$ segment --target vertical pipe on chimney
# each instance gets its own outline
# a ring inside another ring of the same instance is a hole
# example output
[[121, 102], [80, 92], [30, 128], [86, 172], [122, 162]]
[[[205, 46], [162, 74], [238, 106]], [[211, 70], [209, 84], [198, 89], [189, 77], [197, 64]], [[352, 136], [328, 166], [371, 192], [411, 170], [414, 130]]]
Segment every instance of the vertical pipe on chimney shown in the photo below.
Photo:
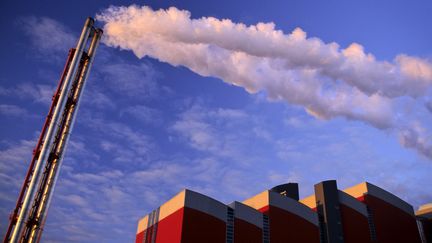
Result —
[[88, 18], [86, 21], [76, 48], [76, 50], [64, 82], [58, 102], [48, 129], [47, 134], [34, 170], [34, 173], [31, 180], [23, 202], [21, 211], [18, 218], [16, 225], [11, 236], [10, 242], [14, 243], [18, 243], [21, 235], [25, 227], [30, 204], [33, 200], [38, 181], [39, 181], [44, 163], [48, 158], [51, 148], [53, 138], [55, 135], [59, 125], [58, 121], [65, 106], [67, 98], [67, 94], [70, 89], [72, 81], [73, 81], [77, 67], [81, 59], [83, 51], [86, 46], [89, 35], [94, 22], [93, 18]]
[[30, 162], [28, 170], [22, 186], [16, 203], [15, 208], [10, 217], [10, 220], [8, 228], [4, 237], [4, 242], [9, 242], [12, 231], [16, 224], [16, 221], [21, 210], [21, 206], [30, 181], [33, 174], [34, 166], [39, 156], [39, 153], [43, 144], [43, 141], [45, 137], [46, 131], [48, 127], [51, 120], [52, 115], [57, 104], [58, 99], [62, 86], [64, 80], [68, 70], [75, 51], [75, 49], [70, 49], [66, 63], [61, 76], [56, 90], [53, 96], [53, 100], [43, 126], [37, 143], [33, 152], [32, 158]]
[[82, 69], [78, 75], [77, 87], [73, 96], [73, 102], [66, 119], [60, 140], [56, 153], [60, 156], [55, 162], [50, 173], [50, 178], [45, 189], [45, 197], [38, 210], [37, 216], [40, 223], [38, 227], [33, 227], [29, 243], [34, 241], [39, 242], [41, 237], [44, 225], [47, 217], [47, 213], [52, 197], [55, 186], [57, 180], [64, 156], [64, 151], [67, 146], [75, 121], [80, 102], [80, 98], [84, 89], [94, 58], [102, 33], [102, 30], [96, 28], [88, 51], [88, 58], [85, 62]]

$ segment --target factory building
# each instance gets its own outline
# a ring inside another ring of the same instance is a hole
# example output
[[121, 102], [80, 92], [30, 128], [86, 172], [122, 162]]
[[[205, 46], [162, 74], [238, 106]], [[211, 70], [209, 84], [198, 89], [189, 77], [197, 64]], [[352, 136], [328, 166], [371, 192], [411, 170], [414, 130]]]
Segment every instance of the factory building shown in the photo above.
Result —
[[193, 243], [197, 242], [222, 243], [288, 243], [292, 242], [313, 243], [329, 243], [344, 242], [348, 243], [397, 242], [423, 243], [422, 239], [430, 236], [420, 236], [423, 231], [430, 231], [432, 205], [420, 209], [417, 213], [417, 220], [412, 206], [396, 196], [372, 184], [365, 182], [344, 190], [339, 190], [335, 181], [324, 181], [315, 185], [315, 194], [299, 200], [298, 185], [294, 183], [284, 184], [262, 192], [241, 202], [236, 201], [227, 205], [209, 197], [187, 189], [182, 191], [148, 215], [139, 220], [136, 238], [136, 243]]
[[370, 183], [365, 182], [344, 190], [348, 194], [360, 201], [364, 203], [367, 207], [371, 225], [370, 225], [372, 237], [372, 240], [382, 243], [405, 242], [421, 242], [413, 207], [409, 204], [396, 196]]

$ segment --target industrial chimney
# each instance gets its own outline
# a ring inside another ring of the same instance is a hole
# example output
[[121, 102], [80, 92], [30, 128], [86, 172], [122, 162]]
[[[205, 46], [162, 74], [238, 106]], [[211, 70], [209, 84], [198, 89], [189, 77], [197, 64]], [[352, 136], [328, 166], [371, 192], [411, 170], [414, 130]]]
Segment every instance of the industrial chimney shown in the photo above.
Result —
[[15, 243], [22, 242], [38, 242], [40, 241], [46, 219], [47, 213], [61, 165], [65, 150], [71, 133], [78, 109], [80, 98], [90, 71], [99, 42], [102, 35], [102, 30], [94, 27], [94, 19], [88, 18], [85, 23], [84, 27], [75, 49], [70, 50], [64, 69], [53, 97], [52, 103], [44, 124], [42, 128], [40, 136], [33, 152], [33, 156], [31, 161], [14, 209], [10, 217], [10, 222], [3, 242], [11, 242]]

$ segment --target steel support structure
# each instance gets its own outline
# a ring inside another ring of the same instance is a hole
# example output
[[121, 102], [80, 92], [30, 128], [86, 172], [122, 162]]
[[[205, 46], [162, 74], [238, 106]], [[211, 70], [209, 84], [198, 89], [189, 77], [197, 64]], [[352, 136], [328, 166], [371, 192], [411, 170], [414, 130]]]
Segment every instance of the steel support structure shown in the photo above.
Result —
[[47, 215], [48, 210], [58, 176], [64, 154], [76, 116], [81, 96], [93, 62], [96, 51], [102, 35], [102, 30], [94, 27], [94, 20], [89, 17], [86, 21], [76, 48], [70, 50], [64, 69], [53, 97], [52, 103], [44, 124], [42, 128], [40, 136], [33, 152], [33, 156], [31, 161], [14, 209], [10, 217], [10, 222], [3, 242], [38, 242], [40, 241]]

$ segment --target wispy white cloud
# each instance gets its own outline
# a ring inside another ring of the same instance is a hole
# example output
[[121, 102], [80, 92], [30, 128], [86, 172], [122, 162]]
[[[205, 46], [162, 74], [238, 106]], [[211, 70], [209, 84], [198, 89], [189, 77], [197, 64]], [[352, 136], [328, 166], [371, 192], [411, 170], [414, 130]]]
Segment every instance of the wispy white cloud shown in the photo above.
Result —
[[29, 16], [18, 19], [17, 23], [19, 26], [29, 38], [33, 46], [38, 52], [40, 55], [45, 56], [50, 55], [48, 56], [55, 57], [59, 53], [66, 53], [75, 43], [76, 37], [71, 30], [59, 22], [50, 18], [42, 17]]
[[247, 120], [248, 116], [244, 111], [232, 109], [208, 109], [199, 103], [193, 103], [193, 104], [180, 114], [179, 119], [171, 126], [171, 130], [180, 135], [181, 135], [181, 139], [185, 139], [190, 146], [201, 151], [211, 152], [215, 156], [242, 158], [247, 161], [247, 156], [241, 154], [240, 150], [247, 150], [244, 146], [244, 139], [250, 135], [248, 131], [243, 133], [237, 129], [236, 136], [226, 131], [230, 129], [235, 129], [238, 125], [242, 125], [242, 122]]
[[120, 112], [120, 115], [126, 115], [131, 116], [135, 118], [141, 122], [143, 122], [147, 124], [152, 124], [156, 125], [161, 123], [163, 119], [162, 120], [162, 115], [160, 111], [156, 109], [149, 107], [145, 105], [134, 105], [136, 106], [131, 106], [126, 108]]
[[[112, 110], [117, 108], [117, 104], [113, 98], [106, 94], [105, 90], [101, 89], [97, 85], [90, 83], [91, 84], [87, 85], [87, 89], [85, 92], [81, 102], [86, 106], [90, 106], [95, 108], [99, 110]], [[94, 80], [95, 79], [89, 79], [90, 82]]]
[[21, 140], [16, 143], [11, 143], [4, 141], [1, 143], [6, 144], [6, 148], [0, 151], [0, 159], [2, 168], [1, 172], [14, 171], [20, 173], [27, 163], [31, 156], [32, 149], [35, 143], [35, 140]]
[[8, 117], [10, 116], [13, 117], [21, 117], [23, 118], [28, 116], [29, 114], [27, 110], [18, 106], [14, 105], [2, 104], [0, 104], [0, 114], [1, 114]]
[[400, 143], [404, 146], [410, 148], [414, 148], [418, 150], [427, 157], [432, 158], [432, 134], [431, 134], [423, 127], [419, 123], [415, 123], [400, 131], [399, 134]]
[[253, 133], [255, 134], [257, 138], [267, 141], [271, 141], [272, 139], [272, 134], [268, 131], [261, 127], [255, 127], [253, 128], [252, 129]]
[[26, 83], [22, 83], [12, 87], [0, 87], [0, 95], [8, 97], [17, 97], [23, 100], [30, 100], [37, 103], [45, 104], [50, 104], [51, 102], [55, 87], [50, 85], [40, 84]]
[[129, 169], [137, 169], [137, 166], [146, 166], [147, 159], [157, 157], [158, 153], [158, 149], [154, 142], [139, 124], [133, 124], [126, 122], [120, 120], [120, 111], [116, 112], [110, 112], [106, 114], [102, 113], [96, 115], [89, 110], [81, 112], [77, 125], [94, 135], [87, 137], [85, 143], [91, 143], [101, 150], [98, 150], [109, 155], [109, 160]]
[[105, 64], [103, 68], [98, 70], [103, 74], [103, 81], [108, 82], [108, 86], [113, 92], [120, 93], [125, 96], [133, 97], [138, 98], [145, 98], [157, 96], [159, 92], [157, 86], [155, 82], [157, 78], [157, 74], [151, 66], [151, 65], [143, 63], [139, 64], [118, 63], [114, 62], [110, 62]]
[[293, 172], [283, 173], [276, 171], [269, 171], [268, 174], [269, 179], [272, 184], [272, 185], [276, 185], [283, 184], [289, 182], [298, 182], [301, 180], [301, 176]]
[[21, 140], [17, 142], [8, 142], [3, 140], [0, 144], [2, 145], [0, 151], [0, 225], [4, 226], [8, 224], [9, 215], [12, 211], [16, 201], [15, 201], [23, 182], [23, 178], [25, 177], [26, 170], [31, 158], [31, 154], [35, 141], [33, 140]]
[[427, 101], [425, 105], [428, 110], [432, 113], [432, 101], [428, 101], [428, 103]]

